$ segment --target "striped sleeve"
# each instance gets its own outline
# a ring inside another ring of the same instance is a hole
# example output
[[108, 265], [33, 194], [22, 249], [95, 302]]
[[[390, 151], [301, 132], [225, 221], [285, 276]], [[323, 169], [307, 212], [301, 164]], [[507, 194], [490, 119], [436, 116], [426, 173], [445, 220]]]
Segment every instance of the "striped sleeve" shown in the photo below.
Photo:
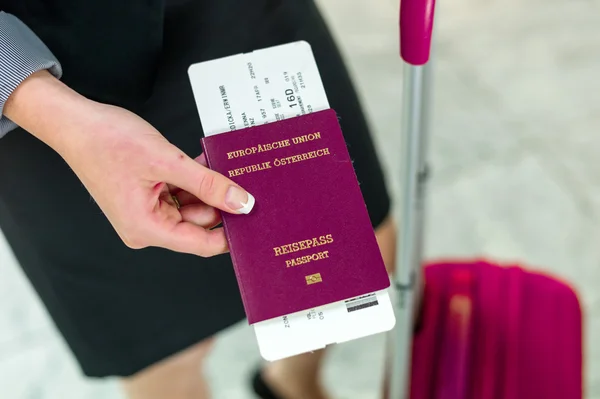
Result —
[[15, 124], [3, 115], [4, 106], [8, 98], [18, 85], [35, 72], [46, 69], [57, 78], [62, 77], [62, 68], [59, 62], [41, 40], [25, 24], [12, 14], [0, 11], [0, 139], [10, 131], [16, 128]]

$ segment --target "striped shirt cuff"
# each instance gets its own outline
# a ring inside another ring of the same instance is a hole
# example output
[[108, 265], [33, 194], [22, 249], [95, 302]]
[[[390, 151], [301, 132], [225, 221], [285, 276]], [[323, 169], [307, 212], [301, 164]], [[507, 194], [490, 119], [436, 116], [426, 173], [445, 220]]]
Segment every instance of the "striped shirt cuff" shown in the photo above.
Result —
[[18, 126], [3, 115], [4, 104], [17, 86], [33, 73], [45, 69], [58, 78], [62, 78], [62, 68], [59, 62], [41, 40], [21, 21], [13, 15], [0, 11], [0, 138]]

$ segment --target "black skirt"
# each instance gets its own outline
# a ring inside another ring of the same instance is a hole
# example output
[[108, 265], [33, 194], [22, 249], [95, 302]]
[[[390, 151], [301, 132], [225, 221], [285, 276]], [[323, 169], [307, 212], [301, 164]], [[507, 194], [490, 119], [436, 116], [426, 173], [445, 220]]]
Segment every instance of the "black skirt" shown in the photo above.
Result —
[[[84, 374], [95, 377], [112, 376], [128, 376], [170, 355], [213, 335], [245, 318], [240, 296], [229, 254], [206, 259], [155, 248], [132, 250], [125, 246], [75, 175], [55, 152], [26, 132], [17, 129], [0, 140], [0, 226], [26, 274], [79, 363]], [[138, 65], [140, 71], [151, 68], [152, 84], [145, 99], [128, 106], [167, 136], [168, 140], [193, 157], [200, 155], [202, 131], [187, 74], [188, 65], [201, 61], [298, 40], [307, 40], [312, 46], [331, 106], [339, 113], [340, 121], [374, 227], [378, 226], [389, 213], [390, 202], [383, 175], [358, 99], [339, 53], [315, 5], [309, 0], [282, 1], [274, 0], [247, 1], [219, 0], [215, 1], [177, 1], [166, 8], [160, 56], [154, 65]], [[102, 99], [102, 92], [87, 94]], [[136, 75], [136, 69], [123, 72]]]

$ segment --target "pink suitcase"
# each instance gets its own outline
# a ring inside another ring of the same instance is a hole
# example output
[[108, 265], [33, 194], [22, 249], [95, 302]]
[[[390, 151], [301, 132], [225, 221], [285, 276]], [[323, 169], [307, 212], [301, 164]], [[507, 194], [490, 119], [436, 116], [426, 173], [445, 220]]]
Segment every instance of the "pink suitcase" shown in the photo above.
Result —
[[425, 268], [425, 286], [420, 319], [412, 345], [410, 391], [410, 399], [493, 399], [508, 398], [581, 399], [583, 395], [582, 356], [582, 317], [578, 299], [571, 287], [555, 278], [516, 266], [501, 266], [482, 261], [468, 262], [444, 262], [432, 264]]
[[435, 0], [402, 0], [400, 8], [400, 51], [404, 64], [401, 165], [403, 202], [399, 208], [398, 256], [394, 280], [397, 296], [396, 310], [397, 326], [388, 336], [388, 354], [383, 393], [384, 399], [583, 399], [582, 313], [576, 293], [569, 285], [556, 278], [518, 266], [504, 266], [481, 260], [458, 260], [433, 263], [421, 268], [424, 208], [427, 169], [425, 159], [429, 122], [431, 79], [430, 54]]

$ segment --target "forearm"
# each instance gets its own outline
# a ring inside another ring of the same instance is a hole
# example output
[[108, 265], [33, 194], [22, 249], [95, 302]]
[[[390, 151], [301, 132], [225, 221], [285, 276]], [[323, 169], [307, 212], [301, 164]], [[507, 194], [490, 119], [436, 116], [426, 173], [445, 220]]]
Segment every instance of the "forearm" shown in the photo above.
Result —
[[71, 131], [69, 128], [83, 120], [90, 105], [88, 100], [65, 85], [46, 70], [34, 73], [24, 80], [11, 94], [5, 104], [3, 113], [9, 119], [57, 151], [63, 147], [66, 132]]
[[68, 122], [72, 123], [74, 117], [81, 114], [79, 109], [86, 101], [59, 81], [62, 76], [62, 66], [52, 52], [32, 30], [15, 16], [0, 10], [0, 138], [18, 126], [22, 127], [54, 148], [57, 141], [60, 137], [61, 127]]

